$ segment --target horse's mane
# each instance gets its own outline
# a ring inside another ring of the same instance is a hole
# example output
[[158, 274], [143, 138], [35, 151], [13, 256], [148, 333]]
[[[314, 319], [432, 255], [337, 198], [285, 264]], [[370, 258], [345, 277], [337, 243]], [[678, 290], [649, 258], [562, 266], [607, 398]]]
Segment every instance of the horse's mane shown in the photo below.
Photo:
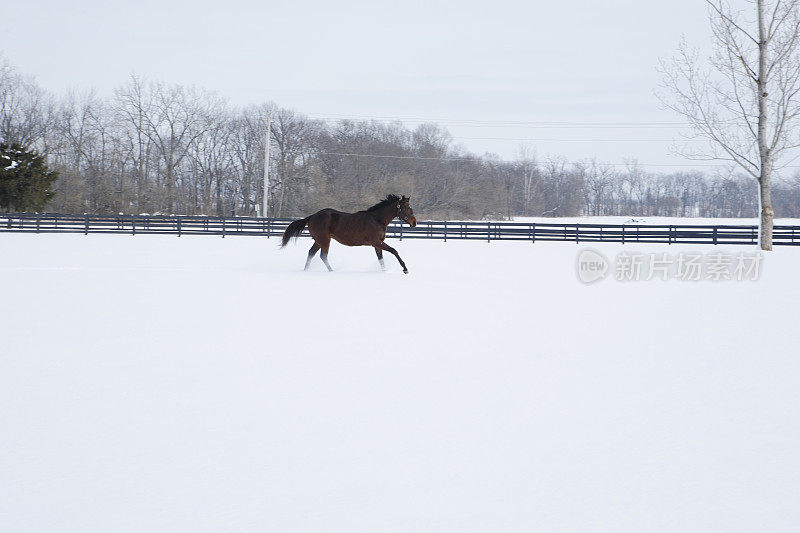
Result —
[[400, 197], [394, 194], [389, 194], [385, 199], [369, 208], [366, 210], [369, 212], [378, 210], [392, 203], [399, 201]]

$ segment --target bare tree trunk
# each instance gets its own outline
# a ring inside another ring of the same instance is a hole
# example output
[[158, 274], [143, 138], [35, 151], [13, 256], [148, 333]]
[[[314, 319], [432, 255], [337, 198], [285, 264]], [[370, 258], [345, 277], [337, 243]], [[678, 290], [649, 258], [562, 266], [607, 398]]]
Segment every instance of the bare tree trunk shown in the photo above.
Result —
[[215, 183], [216, 187], [215, 189], [216, 197], [216, 212], [217, 216], [224, 216], [224, 213], [222, 197], [222, 182], [221, 177], [217, 174]]
[[166, 174], [166, 202], [165, 209], [169, 215], [174, 213], [174, 168], [171, 158], [167, 160], [166, 167], [167, 165]]
[[281, 184], [278, 207], [278, 217], [283, 217], [283, 206], [284, 202], [285, 188], [283, 183], [281, 183]]
[[764, 20], [764, 0], [757, 0], [759, 41], [758, 63], [759, 73], [757, 81], [758, 121], [757, 137], [760, 160], [760, 175], [758, 179], [760, 196], [760, 221], [759, 234], [760, 246], [762, 250], [772, 250], [772, 241], [774, 212], [772, 206], [770, 184], [770, 176], [772, 168], [772, 155], [768, 146], [766, 133], [767, 123], [767, 48], [768, 44]]
[[772, 206], [770, 182], [769, 183], [770, 171], [767, 167], [762, 167], [762, 173], [759, 182], [759, 195], [761, 207], [759, 234], [760, 249], [767, 251], [772, 250], [772, 241], [774, 213]]

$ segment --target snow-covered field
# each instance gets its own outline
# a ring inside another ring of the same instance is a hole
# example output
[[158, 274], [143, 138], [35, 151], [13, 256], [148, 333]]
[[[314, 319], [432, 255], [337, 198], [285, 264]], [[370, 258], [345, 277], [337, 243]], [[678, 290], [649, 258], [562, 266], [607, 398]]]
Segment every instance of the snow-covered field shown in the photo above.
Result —
[[[572, 224], [576, 223], [587, 224], [641, 224], [664, 225], [749, 225], [759, 226], [759, 218], [719, 218], [697, 217], [667, 217], [645, 216], [581, 216], [579, 217], [513, 217], [515, 222], [528, 222], [558, 224]], [[773, 225], [800, 225], [800, 219], [792, 218], [776, 218]]]
[[[331, 247], [332, 274], [316, 258], [312, 272], [302, 272], [308, 241], [278, 251], [276, 239], [195, 237], [1, 234], [0, 243], [0, 532], [15, 532], [562, 531], [791, 531], [800, 523], [800, 369], [797, 317], [800, 276], [800, 249], [780, 248], [764, 257], [760, 281], [660, 281], [579, 283], [574, 269], [579, 245], [563, 243], [392, 241], [412, 271], [405, 276], [387, 253], [388, 273], [380, 272], [372, 248]], [[712, 246], [594, 245], [610, 259], [620, 250], [649, 252], [720, 251]]]

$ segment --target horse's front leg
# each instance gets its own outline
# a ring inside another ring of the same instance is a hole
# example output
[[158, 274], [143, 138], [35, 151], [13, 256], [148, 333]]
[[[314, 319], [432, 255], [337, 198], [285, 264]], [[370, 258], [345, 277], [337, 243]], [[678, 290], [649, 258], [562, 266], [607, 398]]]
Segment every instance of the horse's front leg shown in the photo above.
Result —
[[391, 253], [396, 257], [403, 269], [403, 272], [407, 274], [408, 273], [408, 269], [396, 250], [384, 242], [380, 243], [380, 248]]

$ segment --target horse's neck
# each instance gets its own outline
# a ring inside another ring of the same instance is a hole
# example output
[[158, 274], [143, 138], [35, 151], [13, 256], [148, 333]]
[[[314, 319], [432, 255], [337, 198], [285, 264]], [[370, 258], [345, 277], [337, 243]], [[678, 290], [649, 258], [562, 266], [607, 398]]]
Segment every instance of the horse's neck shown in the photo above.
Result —
[[388, 226], [388, 225], [397, 215], [397, 209], [396, 205], [389, 205], [382, 209], [376, 213], [376, 218], [382, 222], [384, 226]]

